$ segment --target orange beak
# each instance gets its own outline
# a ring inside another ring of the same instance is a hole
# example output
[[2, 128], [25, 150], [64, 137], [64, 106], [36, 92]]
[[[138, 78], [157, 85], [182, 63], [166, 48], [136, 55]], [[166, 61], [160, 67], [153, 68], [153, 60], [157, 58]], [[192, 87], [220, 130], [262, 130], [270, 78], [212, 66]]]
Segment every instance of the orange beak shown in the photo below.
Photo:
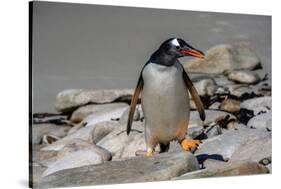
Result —
[[205, 57], [204, 53], [198, 50], [193, 49], [189, 48], [185, 49], [181, 49], [180, 52], [183, 54], [191, 56], [198, 58], [204, 59], [203, 58]]

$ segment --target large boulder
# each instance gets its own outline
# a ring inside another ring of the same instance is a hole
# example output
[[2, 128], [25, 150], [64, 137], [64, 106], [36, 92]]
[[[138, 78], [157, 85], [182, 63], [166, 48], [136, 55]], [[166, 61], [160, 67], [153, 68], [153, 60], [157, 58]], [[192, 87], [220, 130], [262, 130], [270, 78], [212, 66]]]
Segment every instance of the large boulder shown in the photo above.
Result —
[[110, 184], [137, 182], [154, 181], [158, 181], [170, 179], [181, 175], [185, 173], [199, 169], [198, 163], [195, 157], [189, 152], [184, 151], [179, 153], [165, 153], [153, 156], [154, 157], [137, 157], [123, 161], [116, 161], [108, 162], [103, 164], [95, 165], [91, 165], [59, 171], [48, 176], [43, 178], [37, 186], [38, 187], [46, 188], [51, 187], [83, 186], [87, 185]]
[[224, 164], [220, 166], [215, 167], [211, 167], [206, 169], [196, 171], [187, 173], [181, 176], [174, 179], [175, 180], [191, 179], [198, 178], [212, 177], [231, 176], [236, 176], [258, 174], [264, 174], [269, 173], [269, 172], [268, 168], [263, 165], [260, 164], [255, 162], [248, 162], [239, 161], [235, 162], [232, 162]]
[[231, 162], [236, 161], [246, 161], [259, 162], [265, 158], [271, 157], [272, 155], [272, 140], [271, 136], [267, 136], [267, 137], [262, 138], [252, 141], [248, 142], [244, 145], [235, 151], [231, 157], [229, 161]]
[[248, 123], [247, 122], [247, 126], [251, 128], [260, 129], [266, 131], [271, 131], [272, 125], [272, 112], [270, 111], [271, 112], [264, 113], [256, 116], [250, 119]]
[[109, 133], [121, 125], [118, 122], [114, 121], [105, 121], [107, 122], [103, 122], [95, 124], [94, 128], [93, 129], [91, 134], [92, 134], [93, 143], [95, 143], [95, 144], [99, 142], [102, 138], [109, 134]]
[[68, 135], [57, 141], [43, 148], [42, 150], [46, 150], [48, 151], [53, 150], [57, 151], [64, 147], [67, 144], [72, 141], [86, 141], [92, 143], [96, 143], [109, 133], [115, 128], [119, 127], [120, 126], [118, 122], [116, 121], [109, 121], [107, 122], [103, 122], [97, 123], [93, 125], [88, 125], [87, 127], [79, 125], [74, 126], [78, 126], [78, 128], [78, 129], [72, 132]]
[[210, 73], [222, 73], [227, 70], [242, 69], [247, 69], [252, 70], [256, 68], [260, 67], [260, 60], [257, 56], [255, 52], [250, 48], [248, 44], [244, 43], [239, 43], [231, 45], [229, 44], [224, 44], [215, 46], [210, 49], [205, 53], [206, 55], [204, 59], [194, 59], [184, 64], [184, 68], [189, 72]]
[[228, 79], [239, 83], [251, 84], [255, 84], [259, 82], [261, 79], [257, 73], [247, 70], [234, 70], [227, 73], [227, 75]]
[[240, 128], [236, 130], [227, 130], [221, 135], [208, 139], [204, 140], [204, 141], [201, 145], [200, 144], [198, 150], [194, 153], [197, 155], [217, 155], [221, 156], [226, 160], [230, 159], [234, 152], [247, 143], [255, 140], [270, 136], [270, 133], [259, 130], [246, 128], [240, 127], [242, 128]]
[[57, 156], [58, 152], [59, 151], [43, 151], [39, 150], [46, 146], [47, 145], [32, 145], [32, 161], [34, 162], [38, 162], [48, 159], [52, 158], [56, 156]]
[[49, 145], [41, 148], [40, 151], [51, 151], [58, 152], [65, 148], [65, 147], [70, 146], [77, 148], [75, 149], [80, 149], [89, 146], [90, 141], [86, 141], [81, 139], [75, 138], [72, 138], [68, 139], [63, 139], [56, 141], [56, 142]]
[[41, 142], [44, 135], [53, 135], [57, 137], [63, 137], [67, 135], [67, 133], [71, 127], [69, 126], [58, 125], [47, 123], [45, 124], [32, 124], [32, 144], [38, 144]]
[[103, 163], [111, 159], [111, 155], [108, 151], [93, 144], [88, 143], [90, 144], [87, 145], [82, 147], [81, 146], [79, 147], [71, 145], [66, 146], [59, 152], [55, 161], [50, 163], [49, 162], [48, 169], [46, 169], [42, 175], [43, 177], [51, 174], [58, 171], [72, 168]]
[[110, 103], [116, 101], [128, 101], [128, 100], [132, 95], [133, 94], [133, 90], [129, 89], [125, 89], [115, 90], [111, 89], [107, 90], [91, 90], [73, 89], [69, 89], [59, 93], [56, 98], [56, 102], [55, 105], [56, 109], [60, 112], [67, 112], [75, 110], [78, 107], [91, 103]]
[[[128, 108], [128, 104], [124, 103], [110, 103], [108, 104], [92, 104], [83, 106], [79, 108], [73, 112], [71, 117], [70, 120], [75, 123], [78, 123], [84, 120], [84, 122], [89, 122], [92, 124], [99, 123], [97, 122], [107, 121], [111, 119], [120, 118], [120, 117], [124, 111]], [[83, 119], [88, 118], [85, 120]]]
[[267, 97], [262, 97], [250, 99], [245, 101], [241, 103], [240, 108], [249, 109], [249, 110], [253, 110], [255, 115], [256, 115], [261, 112], [264, 113], [271, 111], [272, 107], [272, 97], [270, 96], [265, 96]]
[[144, 129], [144, 123], [142, 122], [133, 122], [132, 129], [129, 135], [126, 134], [126, 124], [121, 125], [117, 127], [111, 132], [100, 140], [97, 144], [97, 145], [102, 147], [106, 149], [111, 152], [113, 156], [113, 160], [123, 158], [134, 157], [137, 150], [145, 150]]

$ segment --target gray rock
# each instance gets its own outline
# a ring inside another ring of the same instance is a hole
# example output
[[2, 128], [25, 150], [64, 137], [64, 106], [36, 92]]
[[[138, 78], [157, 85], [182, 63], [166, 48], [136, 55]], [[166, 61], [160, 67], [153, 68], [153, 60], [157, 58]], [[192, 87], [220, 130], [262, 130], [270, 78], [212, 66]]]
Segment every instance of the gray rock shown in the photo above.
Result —
[[240, 97], [244, 94], [249, 93], [249, 94], [255, 91], [247, 84], [234, 84], [232, 85], [227, 86], [227, 91], [232, 95], [237, 96], [235, 97]]
[[222, 134], [222, 131], [221, 126], [214, 122], [213, 122], [208, 125], [200, 126], [188, 128], [188, 136], [193, 139], [203, 140], [207, 138], [209, 138]]
[[[120, 160], [127, 159], [133, 157], [135, 157], [137, 151], [141, 151], [146, 152], [146, 147], [144, 135], [143, 133], [138, 133], [140, 134], [135, 134], [134, 139], [126, 144], [127, 145], [124, 145], [122, 149], [116, 152], [114, 158], [113, 156], [113, 160]], [[158, 145], [155, 149], [156, 153], [159, 151]], [[124, 132], [122, 135], [126, 135]]]
[[255, 115], [262, 111], [263, 112], [267, 112], [271, 111], [272, 107], [272, 97], [268, 96], [269, 97], [260, 97], [247, 100], [241, 103], [240, 107], [246, 109], [253, 110]]
[[83, 149], [76, 149], [76, 147], [68, 146], [61, 150], [64, 152], [58, 154], [59, 157], [57, 158], [55, 162], [49, 164], [48, 169], [46, 169], [42, 175], [44, 177], [58, 171], [72, 168], [85, 166], [87, 165], [91, 165], [103, 163], [111, 159], [111, 156], [109, 152], [104, 149], [100, 148], [99, 147], [92, 144], [90, 144], [86, 147], [81, 148]]
[[[234, 121], [234, 127], [230, 130], [235, 130], [244, 129], [248, 129], [249, 128], [250, 129], [250, 128], [243, 124], [238, 122], [237, 120], [235, 123]], [[251, 129], [251, 130], [255, 130], [253, 129]], [[268, 135], [270, 135], [269, 133]]]
[[[93, 104], [80, 107], [72, 113], [70, 120], [75, 123], [78, 123], [82, 121], [85, 122], [89, 122], [92, 124], [99, 123], [97, 122], [107, 121], [113, 118], [120, 118], [120, 117], [124, 111], [128, 108], [128, 104], [124, 103], [111, 103], [109, 104]], [[86, 120], [83, 119], [87, 118], [86, 119]]]
[[[231, 117], [229, 118], [235, 118], [235, 116], [230, 113], [224, 112], [225, 111], [215, 110], [205, 110], [206, 118], [204, 122], [205, 125], [208, 125], [213, 122], [217, 119], [221, 117], [224, 117], [228, 115]], [[190, 128], [196, 126], [202, 126], [203, 124], [203, 123], [199, 117], [198, 112], [196, 111], [191, 111], [190, 114], [189, 126]]]
[[32, 148], [32, 161], [35, 162], [40, 162], [47, 159], [53, 158], [53, 157], [57, 156], [58, 151], [43, 151], [39, 150], [41, 149], [47, 145], [33, 145]]
[[270, 136], [269, 132], [265, 132], [258, 130], [254, 129], [250, 129], [241, 127], [237, 130], [227, 130], [221, 135], [208, 139], [204, 140], [204, 141], [199, 147], [195, 154], [198, 155], [204, 154], [211, 155], [215, 154], [220, 155], [224, 158], [222, 159], [228, 160], [232, 156], [234, 152], [240, 148], [242, 146], [251, 141]]
[[66, 135], [68, 131], [71, 127], [70, 126], [66, 126], [51, 124], [33, 124], [32, 127], [32, 144], [38, 144], [41, 142], [44, 135], [53, 135], [57, 137], [62, 137], [66, 136]]
[[90, 141], [86, 141], [81, 139], [75, 138], [70, 138], [68, 139], [63, 139], [59, 140], [54, 143], [44, 147], [39, 150], [42, 151], [60, 151], [67, 146], [72, 146], [78, 149], [83, 148], [89, 146]]
[[165, 153], [153, 156], [148, 158], [146, 157], [138, 157], [126, 160], [127, 161], [115, 161], [97, 165], [93, 165], [76, 168], [69, 169], [60, 171], [43, 178], [37, 186], [46, 188], [50, 187], [82, 186], [87, 185], [110, 184], [137, 182], [156, 181], [171, 179], [187, 172], [193, 171], [199, 169], [198, 163], [195, 157], [189, 152], [182, 152], [177, 154], [173, 153]]
[[222, 161], [213, 159], [206, 159], [203, 163], [203, 168], [208, 168], [206, 169], [212, 168], [216, 168], [221, 167], [226, 165], [227, 163], [226, 161]]
[[233, 81], [226, 79], [228, 78], [222, 75], [219, 75], [219, 77], [214, 78], [217, 85], [223, 87], [227, 87], [227, 86], [235, 84]]
[[215, 92], [217, 87], [215, 82], [214, 79], [209, 78], [205, 78], [200, 80], [196, 82], [194, 82], [195, 89], [196, 88], [199, 95], [202, 96], [206, 95], [213, 96]]
[[77, 139], [81, 139], [85, 141], [91, 142], [93, 141], [92, 134], [92, 133], [95, 127], [95, 125], [94, 125], [90, 127], [85, 127], [85, 126], [77, 130], [77, 131], [70, 134], [66, 136], [60, 140], [50, 145], [54, 145], [54, 147], [57, 143], [70, 140]]
[[110, 103], [116, 101], [126, 101], [132, 96], [133, 92], [134, 91], [130, 89], [110, 90], [97, 90], [89, 91], [91, 90], [74, 89], [70, 89], [61, 92], [57, 95], [56, 100], [56, 105], [55, 103], [56, 109], [60, 112], [66, 112], [75, 110], [76, 108], [89, 103]]
[[267, 120], [266, 125], [267, 125], [266, 129], [268, 130], [266, 131], [272, 131], [272, 119], [268, 119], [270, 120]]
[[198, 126], [194, 127], [188, 127], [188, 136], [193, 139], [197, 138], [198, 136], [203, 134], [204, 132], [204, 127], [202, 126]]
[[132, 129], [131, 133], [128, 136], [126, 133], [126, 124], [119, 126], [107, 135], [100, 140], [97, 144], [97, 145], [102, 147], [106, 149], [111, 152], [113, 156], [113, 160], [122, 158], [133, 157], [135, 156], [135, 151], [140, 150], [145, 150], [145, 146], [144, 145], [145, 143], [143, 134], [144, 128], [144, 123], [142, 122], [133, 122]]
[[228, 88], [226, 87], [218, 86], [216, 92], [215, 90], [215, 94], [223, 95], [224, 94], [228, 94], [229, 92]]
[[109, 121], [105, 122], [97, 123], [92, 131], [92, 135], [93, 143], [97, 143], [104, 137], [116, 128], [120, 126], [120, 124], [118, 122], [114, 121]]
[[271, 86], [266, 86], [259, 84], [254, 85], [242, 84], [232, 84], [225, 87], [229, 93], [235, 96], [240, 97], [244, 94], [246, 93], [250, 94], [253, 93], [257, 95], [266, 96], [271, 96]]
[[230, 121], [226, 126], [227, 130], [236, 130], [242, 128], [242, 129], [247, 127], [246, 126], [246, 125], [240, 123], [239, 124], [237, 120], [233, 121]]
[[81, 124], [77, 124], [72, 127], [67, 133], [67, 135], [70, 135], [74, 133], [85, 126], [87, 124], [83, 123], [79, 123]]
[[227, 75], [228, 79], [239, 83], [251, 84], [255, 84], [259, 82], [261, 79], [257, 73], [247, 70], [232, 70], [234, 71], [230, 71]]
[[231, 45], [227, 44], [214, 46], [205, 53], [206, 54], [205, 59], [194, 59], [184, 64], [184, 68], [189, 72], [210, 73], [222, 73], [226, 70], [243, 69], [247, 69], [252, 70], [260, 66], [260, 61], [255, 52], [250, 48], [248, 44], [244, 43], [239, 43]]
[[[142, 107], [139, 103], [139, 105], [137, 105], [134, 113], [133, 121], [141, 121], [139, 120], [143, 119], [144, 115], [143, 114]], [[123, 124], [127, 123], [128, 119], [129, 110], [129, 106], [124, 112], [121, 117], [119, 121], [122, 125]]]
[[222, 110], [229, 112], [236, 112], [240, 110], [240, 101], [228, 98], [224, 100], [223, 101], [220, 106], [219, 108]]
[[[95, 125], [89, 125], [88, 123], [87, 127], [84, 126], [76, 131], [55, 142], [44, 148], [44, 150], [53, 150], [57, 151], [59, 150], [71, 141], [77, 141], [74, 139], [79, 139], [78, 141], [80, 140], [90, 142], [90, 143], [97, 142], [104, 136], [110, 132], [112, 127], [117, 126], [118, 126], [118, 122], [117, 121], [115, 125], [112, 120], [111, 122], [102, 123], [104, 122], [93, 124]], [[98, 126], [98, 128], [95, 127]]]
[[208, 138], [209, 138], [222, 134], [222, 130], [220, 126], [216, 124], [214, 125], [212, 125], [207, 128], [206, 129], [204, 133], [205, 133]]
[[260, 162], [262, 159], [273, 156], [272, 155], [272, 140], [271, 136], [266, 136], [268, 137], [258, 139], [250, 142], [248, 142], [244, 145], [242, 146], [234, 152], [229, 161], [231, 162], [234, 161], [243, 161]]
[[232, 163], [227, 163], [223, 166], [213, 167], [188, 173], [174, 179], [173, 180], [191, 179], [198, 178], [212, 177], [229, 176], [234, 176], [258, 174], [264, 174], [269, 173], [269, 170], [264, 166], [258, 163], [254, 162], [230, 162]]
[[247, 124], [247, 126], [251, 128], [260, 129], [266, 131], [271, 131], [272, 123], [272, 113], [270, 110], [269, 112], [255, 116], [256, 117], [251, 118]]
[[266, 81], [262, 82], [259, 83], [259, 84], [251, 86], [256, 94], [262, 95], [265, 96], [271, 96], [272, 94], [272, 87], [270, 82]]

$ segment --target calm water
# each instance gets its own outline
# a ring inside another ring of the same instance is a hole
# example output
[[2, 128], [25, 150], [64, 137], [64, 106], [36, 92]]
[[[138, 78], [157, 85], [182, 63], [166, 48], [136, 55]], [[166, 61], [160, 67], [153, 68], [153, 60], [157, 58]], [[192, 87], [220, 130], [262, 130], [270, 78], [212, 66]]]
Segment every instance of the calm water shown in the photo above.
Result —
[[154, 50], [165, 40], [171, 37], [181, 37], [193, 46], [203, 51], [215, 45], [223, 43], [231, 43], [239, 41], [248, 41], [256, 51], [261, 60], [266, 72], [271, 75], [271, 16], [243, 15], [202, 12], [150, 9], [72, 4], [58, 3], [36, 2], [34, 6], [33, 45], [33, 112], [55, 112], [54, 105], [56, 94], [62, 90], [72, 88], [95, 89], [124, 88], [133, 88], [136, 83], [140, 70]]

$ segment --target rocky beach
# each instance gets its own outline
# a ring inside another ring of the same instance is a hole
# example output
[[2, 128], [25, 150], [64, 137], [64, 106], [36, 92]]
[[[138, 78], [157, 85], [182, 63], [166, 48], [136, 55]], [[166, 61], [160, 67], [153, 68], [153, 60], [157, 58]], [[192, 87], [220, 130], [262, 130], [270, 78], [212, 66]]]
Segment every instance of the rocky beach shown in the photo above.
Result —
[[[205, 53], [206, 59], [192, 59], [187, 62], [183, 62], [183, 66], [192, 80], [203, 102], [206, 114], [206, 121], [201, 121], [192, 98], [190, 102], [191, 112], [187, 136], [203, 141], [198, 148], [191, 151], [183, 151], [178, 143], [172, 142], [169, 151], [161, 154], [156, 153], [154, 157], [145, 157], [137, 154], [145, 149], [144, 130], [145, 119], [143, 115], [140, 103], [136, 109], [131, 134], [127, 135], [125, 131], [128, 117], [129, 106], [134, 89], [100, 89], [96, 90], [82, 89], [66, 89], [58, 93], [54, 105], [58, 112], [35, 112], [32, 119], [30, 143], [32, 143], [32, 161], [30, 165], [32, 169], [31, 179], [34, 187], [40, 188], [125, 183], [152, 181], [189, 179], [208, 177], [231, 176], [258, 174], [267, 174], [272, 172], [272, 89], [271, 82], [256, 51], [246, 41], [228, 44], [219, 44], [208, 49]], [[160, 151], [157, 146], [156, 151]]]

